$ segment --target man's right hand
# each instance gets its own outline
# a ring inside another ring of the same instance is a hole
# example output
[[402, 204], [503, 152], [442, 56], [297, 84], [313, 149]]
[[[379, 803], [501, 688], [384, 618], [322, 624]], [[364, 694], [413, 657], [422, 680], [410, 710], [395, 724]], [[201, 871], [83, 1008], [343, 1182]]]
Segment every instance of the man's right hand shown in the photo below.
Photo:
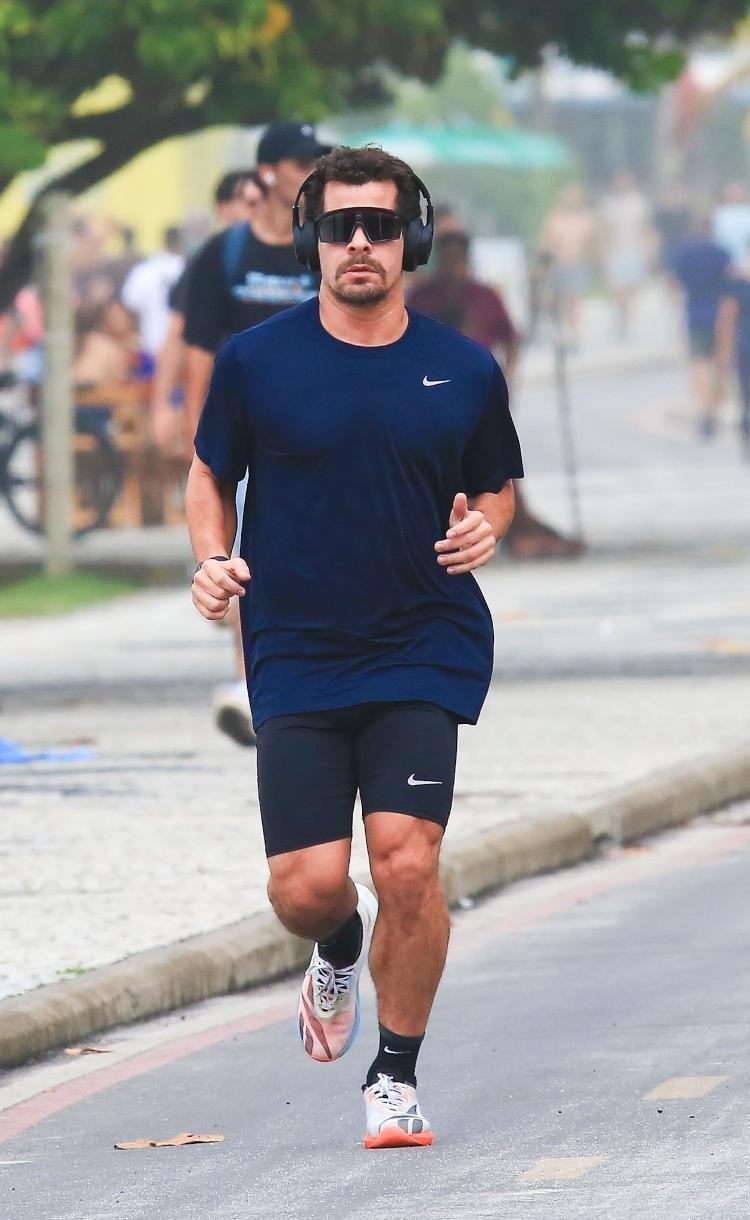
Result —
[[229, 611], [230, 601], [233, 596], [244, 596], [245, 590], [242, 582], [247, 583], [252, 577], [247, 563], [238, 556], [227, 560], [207, 559], [193, 578], [192, 597], [193, 603], [202, 615], [209, 620], [222, 620]]

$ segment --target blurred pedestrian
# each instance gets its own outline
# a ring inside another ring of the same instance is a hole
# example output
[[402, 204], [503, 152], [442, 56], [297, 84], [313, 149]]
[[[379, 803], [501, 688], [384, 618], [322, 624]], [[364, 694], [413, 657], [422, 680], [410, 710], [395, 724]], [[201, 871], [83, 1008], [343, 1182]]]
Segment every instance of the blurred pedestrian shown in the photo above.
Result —
[[692, 213], [689, 194], [684, 186], [677, 184], [669, 187], [663, 194], [654, 212], [654, 225], [658, 243], [658, 267], [667, 277], [672, 275], [675, 255], [684, 242], [690, 237]]
[[38, 288], [33, 285], [27, 285], [16, 294], [12, 308], [3, 318], [3, 346], [11, 357], [13, 372], [20, 382], [27, 387], [33, 403], [37, 401], [43, 374], [44, 312]]
[[[316, 942], [299, 993], [297, 1020], [303, 1051], [316, 1062], [336, 1061], [351, 1048], [360, 1022], [359, 982], [368, 958], [377, 994], [380, 1044], [363, 1083], [367, 1149], [430, 1145], [434, 1134], [417, 1101], [417, 1060], [446, 957], [450, 923], [439, 879], [440, 848], [452, 801], [459, 722], [476, 722], [491, 679], [492, 620], [472, 573], [489, 561], [514, 512], [512, 480], [523, 473], [505, 379], [489, 351], [404, 306], [403, 272], [429, 258], [432, 218], [421, 214], [422, 185], [406, 164], [377, 148], [339, 148], [320, 160], [304, 189], [304, 221], [295, 217], [300, 262], [323, 273], [320, 296], [238, 335], [219, 352], [197, 434], [187, 496], [189, 528], [198, 563], [192, 601], [207, 619], [220, 619], [239, 595], [258, 736], [259, 792], [274, 911], [287, 929]], [[353, 811], [357, 791], [363, 808], [370, 869], [378, 896], [349, 877]], [[234, 534], [233, 493], [249, 462], [251, 508], [243, 525], [240, 557], [227, 558]]]
[[458, 213], [453, 205], [444, 201], [434, 203], [434, 233], [437, 238], [448, 232], [459, 233], [464, 232], [464, 226]]
[[[168, 294], [169, 317], [166, 335], [156, 360], [151, 399], [151, 429], [156, 444], [163, 455], [168, 458], [183, 456], [188, 464], [192, 453], [193, 434], [185, 425], [184, 399], [182, 385], [185, 369], [186, 346], [184, 340], [184, 326], [188, 279], [194, 260], [194, 256], [186, 264]], [[233, 225], [251, 222], [264, 198], [265, 189], [254, 170], [241, 170], [225, 173], [214, 188], [214, 208], [220, 232]]]
[[582, 300], [590, 284], [595, 247], [596, 219], [593, 209], [588, 206], [582, 187], [576, 183], [571, 183], [562, 188], [556, 205], [545, 221], [539, 239], [539, 253], [549, 257], [548, 272], [553, 282], [552, 287], [558, 305], [564, 341], [576, 347], [580, 340], [580, 311]]
[[651, 212], [647, 199], [638, 187], [632, 173], [623, 170], [614, 175], [610, 193], [603, 199], [600, 210], [601, 237], [606, 277], [615, 309], [615, 333], [617, 338], [624, 339], [629, 336], [633, 298], [646, 279], [655, 234], [651, 222]]
[[256, 169], [244, 169], [226, 172], [217, 183], [214, 190], [214, 207], [220, 228], [251, 219], [266, 192], [258, 177]]
[[[407, 297], [409, 307], [440, 321], [486, 347], [502, 361], [507, 380], [512, 383], [521, 344], [521, 336], [513, 323], [502, 296], [496, 289], [475, 279], [470, 271], [470, 240], [467, 234], [450, 226], [435, 238], [435, 272], [417, 278]], [[519, 486], [515, 486], [515, 515], [506, 533], [503, 545], [506, 552], [515, 558], [529, 559], [548, 558], [571, 558], [581, 553], [580, 542], [565, 537], [532, 515]]]
[[258, 144], [258, 176], [267, 193], [252, 223], [245, 226], [244, 241], [236, 246], [236, 257], [230, 259], [226, 238], [220, 235], [210, 239], [196, 256], [188, 281], [185, 312], [185, 338], [187, 345], [186, 409], [188, 429], [194, 433], [208, 386], [216, 349], [230, 336], [316, 294], [316, 276], [301, 270], [294, 256], [289, 221], [291, 207], [299, 187], [318, 157], [330, 148], [319, 142], [311, 125], [297, 122], [279, 122], [268, 125]]
[[499, 355], [507, 378], [511, 381], [520, 348], [520, 338], [501, 296], [496, 289], [475, 279], [470, 271], [470, 239], [466, 233], [451, 228], [439, 234], [435, 240], [436, 265], [434, 273], [420, 276], [408, 293], [407, 301], [409, 306], [455, 329]]
[[79, 310], [77, 321], [77, 347], [72, 370], [72, 379], [76, 386], [111, 386], [125, 383], [131, 376], [138, 359], [138, 337], [137, 326], [134, 316], [116, 299], [103, 304], [89, 305]]
[[694, 401], [698, 413], [700, 434], [706, 438], [712, 437], [716, 429], [721, 397], [721, 380], [717, 347], [717, 325], [720, 303], [731, 258], [726, 250], [711, 238], [711, 222], [709, 216], [697, 214], [691, 223], [691, 235], [673, 255], [672, 272], [684, 292], [685, 318], [689, 349], [690, 378]]
[[734, 275], [727, 276], [724, 283], [722, 300], [717, 327], [719, 357], [721, 370], [725, 372], [734, 366], [739, 394], [740, 416], [739, 422], [741, 443], [744, 457], [750, 461], [750, 245], [743, 263]]
[[124, 284], [130, 272], [144, 258], [138, 249], [136, 232], [131, 226], [121, 225], [117, 231], [117, 239], [120, 245], [120, 251], [108, 259], [104, 267], [105, 274], [111, 279], [113, 297], [120, 299]]
[[[185, 397], [185, 418], [190, 437], [194, 436], [211, 375], [216, 351], [227, 339], [289, 307], [317, 296], [318, 275], [301, 267], [294, 254], [290, 221], [291, 209], [300, 186], [319, 156], [330, 150], [319, 141], [311, 124], [288, 121], [269, 124], [259, 140], [257, 174], [265, 193], [252, 218], [210, 239], [196, 256], [187, 279], [184, 334], [187, 347]], [[254, 737], [238, 622], [235, 618], [235, 632], [238, 680], [219, 686], [213, 695], [216, 725], [241, 745], [252, 745]], [[236, 513], [242, 521], [246, 480], [241, 480]]]
[[179, 229], [173, 225], [165, 230], [163, 248], [134, 266], [124, 282], [121, 295], [122, 303], [135, 314], [138, 320], [141, 351], [154, 362], [166, 336], [169, 320], [168, 296], [171, 288], [181, 274], [185, 262], [181, 247], [181, 239]]
[[108, 270], [108, 261], [105, 246], [113, 227], [105, 217], [93, 217], [80, 211], [72, 219], [72, 255], [73, 277], [76, 306], [83, 307], [103, 304], [115, 297], [114, 281]]
[[722, 202], [716, 208], [713, 215], [713, 238], [727, 253], [735, 270], [739, 270], [746, 264], [748, 248], [750, 244], [750, 205], [744, 185], [739, 182], [730, 182], [724, 189]]

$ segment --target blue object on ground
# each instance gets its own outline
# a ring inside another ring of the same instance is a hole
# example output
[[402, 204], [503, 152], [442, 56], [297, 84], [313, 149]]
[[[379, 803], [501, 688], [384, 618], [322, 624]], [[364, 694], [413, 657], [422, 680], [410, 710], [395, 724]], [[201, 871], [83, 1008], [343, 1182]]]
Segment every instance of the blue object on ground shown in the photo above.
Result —
[[23, 764], [40, 761], [81, 761], [92, 757], [93, 750], [86, 748], [57, 750], [53, 749], [31, 752], [7, 738], [0, 737], [0, 764]]

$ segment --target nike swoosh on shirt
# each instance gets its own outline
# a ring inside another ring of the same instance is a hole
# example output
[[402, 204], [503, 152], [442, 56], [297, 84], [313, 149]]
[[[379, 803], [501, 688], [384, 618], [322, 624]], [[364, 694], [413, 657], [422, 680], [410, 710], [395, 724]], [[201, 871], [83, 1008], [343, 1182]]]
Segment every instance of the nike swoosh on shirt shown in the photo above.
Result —
[[449, 383], [451, 379], [439, 380], [431, 380], [425, 376], [423, 379], [423, 385], [426, 387], [430, 387]]
[[420, 779], [416, 779], [413, 772], [407, 779], [407, 784], [410, 786], [435, 785], [441, 785], [443, 781], [436, 781]]

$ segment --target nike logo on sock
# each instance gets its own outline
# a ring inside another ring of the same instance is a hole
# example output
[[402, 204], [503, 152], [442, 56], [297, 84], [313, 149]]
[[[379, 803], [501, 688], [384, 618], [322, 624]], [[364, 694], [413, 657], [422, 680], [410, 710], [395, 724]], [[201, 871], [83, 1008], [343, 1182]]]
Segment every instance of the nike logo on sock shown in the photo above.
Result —
[[383, 1047], [385, 1053], [397, 1055], [402, 1054], [407, 1054], [410, 1053], [406, 1050], [393, 1050], [387, 1047]]
[[443, 781], [436, 781], [421, 779], [416, 779], [413, 772], [407, 779], [407, 784], [410, 786], [435, 785], [441, 785]]

